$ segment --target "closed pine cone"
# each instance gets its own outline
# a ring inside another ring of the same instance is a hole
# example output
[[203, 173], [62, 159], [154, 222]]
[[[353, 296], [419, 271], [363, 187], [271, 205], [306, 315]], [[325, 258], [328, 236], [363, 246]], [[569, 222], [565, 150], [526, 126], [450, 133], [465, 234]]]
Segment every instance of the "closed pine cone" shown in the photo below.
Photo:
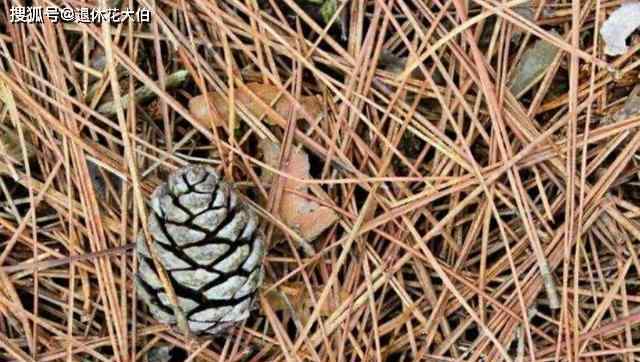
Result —
[[[224, 182], [213, 169], [203, 166], [190, 166], [179, 170], [170, 176], [168, 182], [159, 186], [153, 193], [148, 227], [154, 247], [175, 291], [179, 308], [186, 319], [190, 332], [197, 334], [216, 334], [248, 317], [263, 277], [262, 262], [264, 251], [263, 236], [258, 227], [259, 220], [255, 213], [243, 204], [238, 198], [231, 186]], [[154, 318], [161, 322], [173, 325], [177, 323], [168, 294], [165, 292], [150, 255], [142, 237], [137, 240], [136, 248], [140, 266], [136, 278], [138, 294], [145, 302]]]

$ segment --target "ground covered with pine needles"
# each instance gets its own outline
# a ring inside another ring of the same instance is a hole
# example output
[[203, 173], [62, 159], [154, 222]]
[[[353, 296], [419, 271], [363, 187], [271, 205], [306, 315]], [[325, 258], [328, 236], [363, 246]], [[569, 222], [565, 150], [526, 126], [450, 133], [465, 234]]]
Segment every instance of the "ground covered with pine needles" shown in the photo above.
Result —
[[[628, 50], [609, 56], [599, 32], [608, 18], [624, 1], [371, 0], [365, 1], [308, 0], [142, 1], [87, 2], [68, 0], [54, 3], [74, 7], [110, 6], [153, 9], [150, 23], [10, 23], [10, 7], [24, 2], [4, 1], [0, 23], [0, 361], [564, 361], [636, 361], [640, 359], [640, 206], [638, 150], [640, 146], [640, 44], [637, 31], [627, 38]], [[154, 321], [136, 295], [132, 278], [137, 266], [131, 243], [144, 231], [150, 193], [176, 168], [195, 163], [211, 165], [238, 190], [261, 217], [268, 247], [258, 305], [246, 322], [214, 338], [185, 338], [180, 332]], [[296, 207], [323, 210], [321, 216], [297, 211]], [[210, 93], [210, 100], [196, 105], [195, 96]]]

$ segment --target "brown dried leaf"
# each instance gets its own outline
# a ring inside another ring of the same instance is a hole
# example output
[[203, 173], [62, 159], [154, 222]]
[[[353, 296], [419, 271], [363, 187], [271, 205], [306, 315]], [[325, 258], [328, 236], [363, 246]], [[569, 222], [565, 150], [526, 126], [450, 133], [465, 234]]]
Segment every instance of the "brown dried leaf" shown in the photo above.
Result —
[[290, 282], [282, 284], [275, 289], [270, 290], [269, 292], [265, 293], [265, 297], [274, 311], [283, 311], [290, 310], [289, 303], [294, 306], [298, 305], [298, 302], [302, 300], [305, 293], [304, 284], [297, 282]]
[[[305, 184], [293, 179], [294, 178], [301, 179], [310, 179], [310, 168], [308, 156], [305, 152], [297, 148], [293, 148], [290, 154], [290, 158], [288, 159], [285, 172], [293, 178], [291, 178], [285, 178], [284, 189], [292, 189], [297, 191], [306, 192], [307, 188]], [[265, 162], [272, 167], [277, 168], [279, 164], [280, 152], [280, 145], [262, 139], [259, 146], [264, 156]], [[262, 181], [269, 184], [272, 183], [273, 174], [267, 170], [263, 175]]]
[[[290, 311], [292, 306], [297, 315], [304, 321], [310, 317], [314, 307], [314, 303], [308, 292], [307, 288], [303, 282], [290, 282], [279, 285], [277, 289], [272, 290], [264, 295], [269, 302], [274, 311]], [[324, 317], [330, 316], [342, 302], [346, 301], [350, 296], [347, 290], [340, 290], [340, 297], [327, 298], [324, 304], [320, 306], [320, 315]], [[314, 288], [313, 291], [316, 301], [322, 293], [322, 288]]]
[[[225, 124], [229, 117], [229, 105], [225, 96], [219, 92], [211, 92], [207, 94], [210, 102], [215, 111], [209, 109], [207, 105], [207, 99], [205, 95], [200, 95], [192, 98], [189, 103], [189, 109], [193, 116], [199, 121], [208, 125], [211, 123], [219, 127]], [[241, 104], [256, 117], [261, 117], [267, 113], [268, 108], [260, 104], [254, 97], [257, 97], [268, 106], [277, 98], [280, 93], [277, 87], [268, 84], [260, 83], [247, 83], [247, 87], [253, 95], [242, 89], [236, 89], [235, 94], [235, 101]], [[301, 105], [309, 115], [316, 116], [323, 113], [323, 108], [319, 99], [315, 96], [303, 96], [299, 101]], [[271, 109], [284, 118], [288, 118], [290, 113], [295, 109], [295, 104], [290, 100], [282, 93]], [[274, 124], [273, 120], [266, 114], [265, 119], [270, 125]], [[300, 111], [296, 113], [298, 119], [304, 117]]]
[[[306, 184], [288, 177], [284, 181], [284, 189], [279, 208], [280, 215], [285, 223], [299, 232], [304, 239], [308, 241], [314, 240], [325, 230], [337, 221], [338, 215], [334, 210], [300, 195], [308, 193], [308, 188]], [[291, 151], [289, 159], [285, 162], [283, 172], [292, 177], [300, 179], [311, 179], [309, 172], [309, 161], [308, 156], [303, 150], [295, 148]], [[264, 155], [265, 162], [276, 169], [279, 164], [280, 146], [263, 139], [259, 146]], [[262, 181], [271, 185], [274, 176], [267, 171], [263, 176]]]
[[297, 196], [291, 198], [291, 194], [283, 195], [283, 199], [281, 205], [281, 210], [293, 210], [288, 212], [291, 214], [297, 209], [298, 214], [291, 217], [289, 221], [285, 221], [291, 226], [300, 231], [302, 235], [305, 239], [310, 241], [315, 239], [325, 230], [332, 225], [338, 220], [338, 216], [333, 209], [319, 205], [315, 202], [307, 200]]

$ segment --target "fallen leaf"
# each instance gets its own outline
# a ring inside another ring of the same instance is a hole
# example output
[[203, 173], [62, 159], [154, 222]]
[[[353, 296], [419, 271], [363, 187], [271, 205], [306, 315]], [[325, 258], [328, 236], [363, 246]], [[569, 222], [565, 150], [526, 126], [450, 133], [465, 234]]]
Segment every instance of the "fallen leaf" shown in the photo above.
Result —
[[535, 4], [530, 0], [522, 3], [512, 8], [514, 12], [515, 12], [528, 20], [533, 21], [535, 17]]
[[[6, 173], [10, 173], [10, 168], [4, 164], [5, 161], [10, 162], [13, 164], [22, 164], [23, 158], [22, 147], [17, 131], [12, 129], [7, 128], [4, 126], [0, 126], [0, 153], [5, 157], [0, 157], [0, 174]], [[29, 141], [28, 132], [25, 132], [24, 137], [25, 140], [24, 145], [27, 159], [29, 159], [35, 155], [35, 148]]]
[[626, 38], [640, 26], [640, 2], [628, 2], [622, 4], [619, 8], [612, 12], [601, 28], [600, 33], [605, 43], [605, 54], [613, 56], [623, 54], [629, 49], [626, 43]]
[[[307, 321], [313, 312], [314, 307], [314, 303], [304, 283], [295, 281], [284, 283], [266, 293], [265, 297], [274, 311], [289, 311], [293, 310], [303, 323]], [[339, 297], [333, 296], [326, 299], [324, 303], [319, 307], [321, 317], [328, 317], [344, 302], [351, 296], [347, 290], [341, 289], [339, 293]], [[322, 287], [315, 287], [313, 291], [316, 302], [322, 293]]]
[[[125, 94], [120, 98], [118, 102], [112, 100], [103, 104], [97, 109], [99, 113], [111, 116], [117, 113], [118, 104], [125, 110], [129, 105], [130, 94]], [[171, 89], [179, 87], [186, 81], [189, 76], [188, 70], [180, 70], [170, 75], [166, 78], [165, 87], [167, 89]], [[147, 86], [141, 86], [134, 91], [134, 103], [145, 103], [157, 97], [157, 94]]]
[[288, 282], [280, 285], [276, 288], [270, 290], [266, 293], [264, 295], [273, 311], [283, 311], [290, 310], [290, 306], [294, 306], [298, 305], [298, 302], [302, 300], [305, 293], [304, 284], [299, 282]]
[[[535, 5], [530, 1], [526, 1], [512, 8], [514, 12], [515, 12], [526, 19], [530, 21], [535, 21]], [[512, 41], [519, 43], [521, 37], [523, 33], [526, 33], [526, 30], [515, 25], [513, 32]]]
[[627, 98], [623, 106], [620, 110], [615, 113], [613, 117], [614, 121], [621, 121], [631, 117], [640, 112], [640, 84], [634, 88]]
[[[293, 189], [297, 191], [306, 192], [306, 186], [305, 184], [294, 179], [309, 179], [310, 167], [308, 157], [304, 151], [294, 148], [287, 163], [285, 172], [292, 177], [284, 179], [284, 188], [289, 189]], [[259, 146], [264, 156], [265, 162], [272, 167], [277, 168], [279, 164], [280, 152], [280, 145], [265, 140], [261, 140]], [[267, 171], [263, 175], [263, 182], [270, 184], [272, 183], [273, 174]]]
[[[22, 144], [16, 131], [7, 129], [4, 129], [1, 137], [0, 135], [0, 141], [4, 150], [4, 154], [10, 158], [19, 162], [23, 161]], [[31, 158], [35, 153], [35, 149], [33, 145], [28, 141], [28, 132], [25, 132], [25, 140], [24, 145], [27, 157], [27, 158]]]
[[148, 362], [169, 362], [171, 359], [171, 351], [174, 347], [167, 345], [160, 346], [151, 348], [147, 354], [147, 358]]
[[92, 50], [90, 54], [90, 64], [92, 68], [98, 71], [104, 71], [106, 64], [105, 53], [104, 48], [98, 47], [97, 47]]
[[[380, 68], [397, 75], [401, 74], [406, 67], [407, 61], [407, 57], [398, 56], [388, 51], [382, 51], [380, 55], [378, 60], [378, 64]], [[417, 75], [422, 73], [417, 69], [412, 72], [412, 76]]]
[[[290, 113], [295, 109], [295, 105], [286, 95], [282, 94], [276, 86], [262, 83], [249, 83], [245, 85], [253, 95], [246, 91], [241, 89], [236, 89], [235, 94], [235, 101], [241, 104], [256, 117], [261, 117], [267, 113], [268, 109], [255, 99], [255, 96], [269, 107], [279, 94], [281, 95], [271, 108], [278, 114], [287, 120]], [[208, 96], [210, 103], [215, 108], [215, 112], [209, 109], [207, 105], [207, 99], [205, 95], [194, 96], [189, 103], [189, 109], [192, 115], [199, 121], [207, 125], [212, 123], [218, 127], [223, 126], [229, 118], [229, 109], [228, 98], [219, 92], [209, 92]], [[306, 112], [313, 117], [323, 114], [323, 108], [319, 99], [315, 96], [302, 96], [298, 102]], [[268, 115], [264, 118], [269, 124], [273, 125], [274, 121]], [[298, 119], [304, 117], [301, 111], [296, 113]]]
[[[285, 223], [299, 232], [306, 241], [311, 241], [318, 237], [321, 233], [337, 221], [338, 215], [334, 210], [302, 196], [297, 193], [308, 194], [308, 186], [304, 183], [288, 177], [284, 179], [284, 189], [278, 210], [280, 215]], [[309, 172], [310, 166], [308, 156], [302, 149], [294, 148], [284, 166], [283, 172], [298, 180], [311, 179]], [[275, 168], [279, 166], [280, 146], [262, 139], [259, 145], [266, 163]], [[268, 171], [261, 177], [264, 183], [273, 184], [273, 175]], [[295, 193], [289, 190], [298, 191]]]
[[[379, 56], [377, 64], [378, 68], [386, 72], [390, 72], [393, 77], [383, 76], [376, 76], [373, 81], [376, 86], [380, 87], [383, 92], [390, 96], [397, 91], [397, 85], [403, 80], [394, 78], [400, 77], [410, 60], [406, 57], [398, 56], [388, 51], [382, 50]], [[409, 75], [409, 80], [413, 81], [426, 79], [420, 67], [416, 67]], [[400, 97], [404, 98], [407, 103], [411, 103], [415, 98], [416, 93], [404, 88], [401, 92]], [[443, 80], [442, 76], [437, 70], [433, 72], [432, 77], [436, 84], [440, 84]], [[423, 114], [430, 111], [425, 110], [419, 105], [420, 112]], [[442, 118], [438, 114], [437, 119]]]
[[[540, 39], [534, 45], [525, 52], [516, 66], [512, 79], [509, 86], [514, 96], [517, 98], [521, 96], [534, 85], [541, 80], [547, 70], [552, 63], [559, 49], [555, 46], [544, 40]], [[557, 32], [553, 31], [551, 32], [557, 36]]]
[[[112, 173], [107, 169], [95, 163], [91, 160], [87, 159], [88, 172], [96, 193], [100, 198], [106, 197], [109, 185], [110, 185], [114, 188], [116, 192], [121, 191], [122, 185], [122, 180], [116, 175]], [[100, 170], [104, 171], [105, 178]]]

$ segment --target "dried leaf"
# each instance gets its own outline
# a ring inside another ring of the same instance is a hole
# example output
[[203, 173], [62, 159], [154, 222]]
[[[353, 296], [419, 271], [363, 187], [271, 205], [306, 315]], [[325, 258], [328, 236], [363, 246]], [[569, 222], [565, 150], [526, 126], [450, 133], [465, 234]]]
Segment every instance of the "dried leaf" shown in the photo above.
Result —
[[625, 119], [629, 118], [640, 112], [640, 85], [636, 85], [636, 86], [631, 93], [627, 98], [623, 106], [613, 117], [614, 121], [621, 121]]
[[626, 42], [626, 38], [636, 29], [640, 27], [640, 2], [628, 2], [622, 4], [619, 8], [612, 12], [608, 19], [604, 23], [600, 32], [605, 42], [605, 48], [604, 50], [607, 55], [617, 55], [624, 54], [628, 49]]
[[[525, 2], [516, 6], [512, 8], [516, 13], [528, 20], [533, 21], [535, 20], [535, 5], [530, 1], [525, 1]], [[512, 41], [519, 43], [521, 37], [523, 33], [527, 31], [517, 26], [513, 29]]]
[[[0, 129], [3, 133], [0, 137], [0, 142], [2, 145], [4, 153], [7, 156], [11, 159], [21, 162], [23, 158], [21, 142], [16, 131], [8, 129]], [[28, 132], [25, 132], [25, 140], [24, 144], [27, 158], [31, 158], [35, 153], [35, 149], [33, 145], [27, 140]]]
[[[235, 94], [235, 101], [241, 104], [256, 117], [261, 117], [267, 113], [267, 108], [259, 103], [254, 97], [258, 98], [268, 106], [280, 95], [277, 101], [271, 108], [278, 114], [286, 119], [295, 108], [295, 104], [282, 94], [276, 86], [262, 83], [249, 83], [245, 85], [253, 94], [253, 96], [248, 92], [241, 89], [236, 89]], [[229, 117], [229, 109], [228, 98], [221, 93], [217, 92], [210, 92], [208, 95], [210, 103], [215, 108], [215, 112], [209, 109], [205, 95], [200, 95], [192, 98], [189, 103], [189, 110], [196, 119], [207, 125], [212, 123], [219, 127], [225, 125]], [[303, 96], [299, 101], [301, 105], [310, 116], [317, 116], [323, 114], [323, 108], [319, 99], [315, 96]], [[273, 121], [268, 115], [264, 118], [269, 124], [274, 125]], [[296, 112], [297, 118], [303, 118], [302, 112]]]
[[[306, 192], [307, 189], [305, 184], [298, 181], [292, 178], [303, 179], [308, 179], [310, 172], [308, 157], [304, 151], [294, 148], [287, 163], [285, 172], [292, 177], [284, 179], [284, 189], [292, 189], [297, 191]], [[259, 145], [264, 157], [266, 163], [274, 168], [278, 168], [280, 153], [280, 145], [264, 140], [259, 143]], [[266, 171], [263, 176], [263, 182], [271, 185], [273, 175], [270, 171]]]
[[[122, 187], [122, 180], [116, 175], [112, 173], [107, 169], [102, 167], [91, 160], [87, 159], [87, 163], [88, 171], [96, 193], [100, 198], [106, 197], [108, 189], [108, 184], [112, 185], [116, 191], [120, 191]], [[107, 178], [105, 179], [101, 170], [103, 170], [104, 174]]]
[[274, 311], [283, 311], [290, 310], [290, 305], [296, 306], [302, 300], [305, 293], [304, 284], [297, 282], [289, 282], [280, 285], [275, 289], [271, 289], [269, 292], [265, 293], [265, 297]]
[[106, 63], [105, 54], [104, 48], [100, 47], [96, 47], [91, 51], [90, 62], [91, 67], [96, 70], [100, 71], [104, 71], [106, 67]]
[[[401, 57], [394, 54], [388, 51], [382, 51], [379, 57], [378, 63], [379, 67], [385, 70], [397, 75], [401, 74], [406, 67], [407, 61], [407, 57]], [[413, 71], [415, 72], [419, 72], [419, 68]]]
[[171, 359], [171, 351], [174, 347], [167, 345], [162, 346], [154, 347], [149, 350], [147, 357], [148, 362], [169, 362]]
[[[401, 80], [397, 78], [401, 76], [407, 65], [407, 63], [411, 63], [410, 58], [399, 56], [391, 52], [383, 50], [379, 56], [377, 64], [378, 68], [390, 73], [397, 79], [380, 76], [376, 76], [373, 81], [375, 85], [381, 89], [385, 93], [390, 96], [397, 91], [397, 86]], [[433, 108], [425, 109], [424, 104], [419, 104], [418, 108], [422, 114], [426, 116], [430, 119], [434, 117], [438, 120], [442, 117], [440, 114], [434, 115]], [[416, 93], [407, 89], [401, 89], [401, 96], [408, 103], [412, 103], [415, 99]], [[417, 67], [411, 71], [409, 77], [413, 80], [424, 80], [425, 78], [421, 68]], [[443, 81], [442, 75], [437, 70], [433, 72], [432, 77], [436, 84], [441, 84]]]
[[[544, 40], [538, 40], [533, 47], [528, 49], [523, 55], [520, 61], [517, 65], [512, 80], [509, 85], [513, 95], [517, 98], [521, 96], [535, 84], [541, 80], [548, 68], [552, 63], [559, 49], [553, 45]], [[558, 35], [556, 31], [552, 31], [553, 35]]]
[[310, 241], [315, 239], [325, 230], [336, 222], [338, 218], [337, 214], [333, 209], [320, 205], [315, 202], [306, 199], [297, 195], [287, 193], [282, 197], [281, 210], [288, 210], [286, 219], [289, 225], [299, 230], [304, 238]]
[[[264, 295], [269, 302], [274, 311], [290, 311], [292, 308], [298, 317], [304, 322], [309, 318], [313, 311], [314, 303], [310, 295], [307, 288], [303, 282], [290, 282], [279, 285], [277, 289], [272, 290]], [[324, 317], [330, 316], [336, 309], [336, 308], [350, 297], [349, 292], [343, 289], [338, 297], [327, 298], [324, 304], [320, 306], [320, 315]], [[322, 288], [313, 288], [314, 298], [317, 300], [322, 292]]]
[[[305, 240], [311, 241], [318, 237], [321, 233], [337, 221], [338, 215], [334, 210], [302, 196], [298, 193], [308, 193], [308, 188], [306, 184], [287, 177], [284, 181], [284, 188], [279, 207], [279, 213], [285, 223], [299, 232]], [[308, 155], [302, 150], [295, 148], [291, 153], [282, 171], [291, 176], [300, 179], [310, 179]], [[265, 162], [274, 168], [279, 166], [280, 146], [263, 139], [259, 146], [264, 155]], [[273, 176], [267, 171], [263, 177], [263, 182], [272, 184]], [[297, 194], [289, 190], [296, 190]]]
[[[129, 93], [120, 98], [118, 102], [113, 101], [108, 102], [103, 104], [98, 108], [98, 112], [110, 116], [116, 114], [118, 103], [119, 103], [124, 110], [129, 106]], [[172, 89], [178, 87], [185, 82], [189, 75], [188, 71], [184, 70], [180, 70], [168, 76], [165, 83], [166, 89]], [[157, 96], [155, 92], [145, 85], [135, 90], [134, 95], [134, 103], [142, 103], [150, 101]]]
[[106, 196], [106, 182], [103, 177], [99, 170], [99, 166], [87, 159], [87, 164], [88, 172], [93, 183], [96, 194], [102, 197]]
[[[18, 164], [22, 164], [23, 158], [21, 142], [16, 131], [5, 127], [6, 126], [0, 126], [0, 153], [5, 156], [0, 158], [0, 174], [9, 172], [9, 167], [3, 164], [4, 159], [7, 157], [9, 161], [14, 162]], [[28, 141], [28, 132], [25, 132], [25, 140], [24, 145], [26, 154], [28, 159], [35, 155], [35, 147]]]
[[533, 21], [535, 17], [535, 4], [530, 0], [522, 3], [512, 8], [516, 13], [525, 18], [528, 20]]

